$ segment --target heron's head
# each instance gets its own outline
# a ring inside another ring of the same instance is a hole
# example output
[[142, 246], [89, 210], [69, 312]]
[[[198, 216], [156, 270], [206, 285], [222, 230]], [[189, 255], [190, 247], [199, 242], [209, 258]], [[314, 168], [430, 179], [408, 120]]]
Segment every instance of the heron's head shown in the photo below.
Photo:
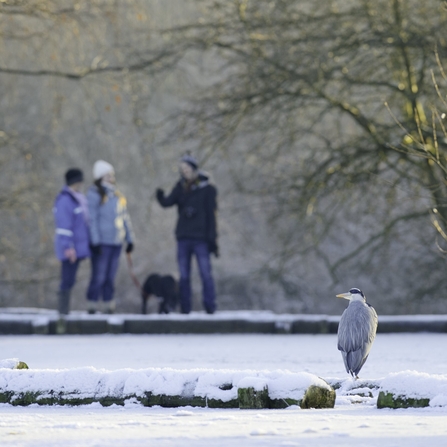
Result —
[[346, 299], [350, 301], [361, 301], [365, 302], [366, 300], [365, 296], [361, 290], [357, 288], [353, 288], [349, 290], [349, 292], [336, 295], [336, 297]]

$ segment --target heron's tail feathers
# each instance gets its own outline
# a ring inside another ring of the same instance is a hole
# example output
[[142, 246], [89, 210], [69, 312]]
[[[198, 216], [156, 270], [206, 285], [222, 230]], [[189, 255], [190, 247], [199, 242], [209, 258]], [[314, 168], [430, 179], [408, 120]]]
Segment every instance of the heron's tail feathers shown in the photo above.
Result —
[[354, 377], [356, 377], [360, 371], [369, 356], [367, 355], [363, 357], [362, 349], [346, 353], [342, 352], [346, 371]]

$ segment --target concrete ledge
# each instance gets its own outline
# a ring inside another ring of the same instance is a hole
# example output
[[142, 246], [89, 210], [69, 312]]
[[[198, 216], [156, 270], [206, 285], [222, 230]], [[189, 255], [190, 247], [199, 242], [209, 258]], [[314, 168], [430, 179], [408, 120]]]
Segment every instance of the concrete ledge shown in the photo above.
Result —
[[[89, 320], [85, 319], [80, 320], [70, 319], [67, 318], [66, 323], [66, 334], [72, 334], [70, 335], [81, 334], [85, 334], [90, 335], [108, 333], [109, 331], [109, 326], [106, 319], [93, 319]], [[52, 320], [49, 324], [49, 331], [48, 333], [53, 335], [57, 333], [56, 326], [57, 320]]]
[[159, 333], [171, 334], [192, 333], [199, 334], [222, 333], [275, 333], [275, 322], [262, 322], [238, 320], [214, 320], [210, 318], [206, 320], [199, 319], [181, 320], [177, 320], [161, 319], [157, 320], [137, 319], [124, 320], [124, 332], [138, 334], [161, 334]]
[[422, 321], [400, 320], [390, 320], [380, 321], [379, 319], [378, 333], [391, 333], [414, 332], [422, 332], [443, 333], [447, 333], [447, 321]]
[[27, 321], [0, 321], [0, 334], [13, 335], [30, 335], [35, 333], [33, 325], [31, 320]]
[[336, 333], [338, 326], [338, 321], [332, 328], [330, 322], [325, 319], [320, 319], [312, 321], [298, 318], [292, 322], [291, 333], [296, 334], [317, 334]]
[[[227, 334], [231, 333], [252, 334], [258, 333], [269, 334], [336, 334], [340, 316], [314, 315], [275, 314], [265, 311], [224, 311], [211, 315], [200, 312], [194, 312], [188, 315], [174, 314], [165, 315], [151, 314], [147, 315], [129, 314], [103, 315], [104, 314], [90, 315], [84, 312], [74, 311], [65, 320], [65, 334], [97, 334], [110, 333], [119, 334], [123, 333], [132, 334], [205, 334], [218, 333]], [[58, 313], [53, 310], [33, 309], [0, 309], [0, 335], [57, 334]], [[418, 316], [379, 316], [378, 333], [426, 332], [439, 333], [447, 333], [447, 315], [420, 315]]]

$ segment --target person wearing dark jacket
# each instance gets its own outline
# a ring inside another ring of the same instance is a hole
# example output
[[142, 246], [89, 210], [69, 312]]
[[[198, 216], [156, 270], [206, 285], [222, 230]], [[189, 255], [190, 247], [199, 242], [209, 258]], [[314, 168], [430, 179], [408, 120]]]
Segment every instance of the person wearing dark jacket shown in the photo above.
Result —
[[55, 235], [54, 246], [56, 255], [61, 262], [61, 280], [58, 295], [58, 309], [61, 316], [65, 315], [69, 313], [70, 296], [71, 290], [75, 283], [76, 276], [80, 261], [86, 258], [90, 257], [89, 240], [88, 219], [88, 211], [86, 197], [81, 192], [83, 181], [83, 172], [75, 168], [67, 171], [65, 175], [66, 184], [55, 199], [53, 211], [55, 222]]
[[192, 255], [196, 256], [203, 288], [203, 305], [207, 313], [212, 314], [216, 309], [215, 287], [212, 272], [210, 253], [218, 257], [217, 230], [216, 216], [217, 210], [217, 188], [210, 183], [209, 176], [198, 169], [198, 164], [195, 158], [188, 154], [182, 157], [180, 165], [181, 178], [176, 184], [169, 195], [165, 196], [163, 189], [157, 189], [156, 196], [159, 203], [162, 207], [168, 207], [176, 205], [178, 209], [178, 218], [175, 231], [177, 242], [177, 258], [180, 275], [179, 283], [181, 312], [186, 314], [191, 311], [191, 265]]

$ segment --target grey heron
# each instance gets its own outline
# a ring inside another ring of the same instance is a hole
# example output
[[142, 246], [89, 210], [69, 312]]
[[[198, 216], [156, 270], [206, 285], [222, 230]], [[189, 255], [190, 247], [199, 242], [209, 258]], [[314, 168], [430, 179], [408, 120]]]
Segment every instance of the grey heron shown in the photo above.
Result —
[[358, 379], [358, 374], [367, 359], [376, 335], [378, 320], [377, 314], [373, 307], [366, 302], [365, 296], [361, 290], [357, 288], [352, 288], [349, 292], [336, 295], [336, 297], [349, 300], [349, 304], [343, 313], [338, 328], [338, 348], [341, 352], [347, 373]]

